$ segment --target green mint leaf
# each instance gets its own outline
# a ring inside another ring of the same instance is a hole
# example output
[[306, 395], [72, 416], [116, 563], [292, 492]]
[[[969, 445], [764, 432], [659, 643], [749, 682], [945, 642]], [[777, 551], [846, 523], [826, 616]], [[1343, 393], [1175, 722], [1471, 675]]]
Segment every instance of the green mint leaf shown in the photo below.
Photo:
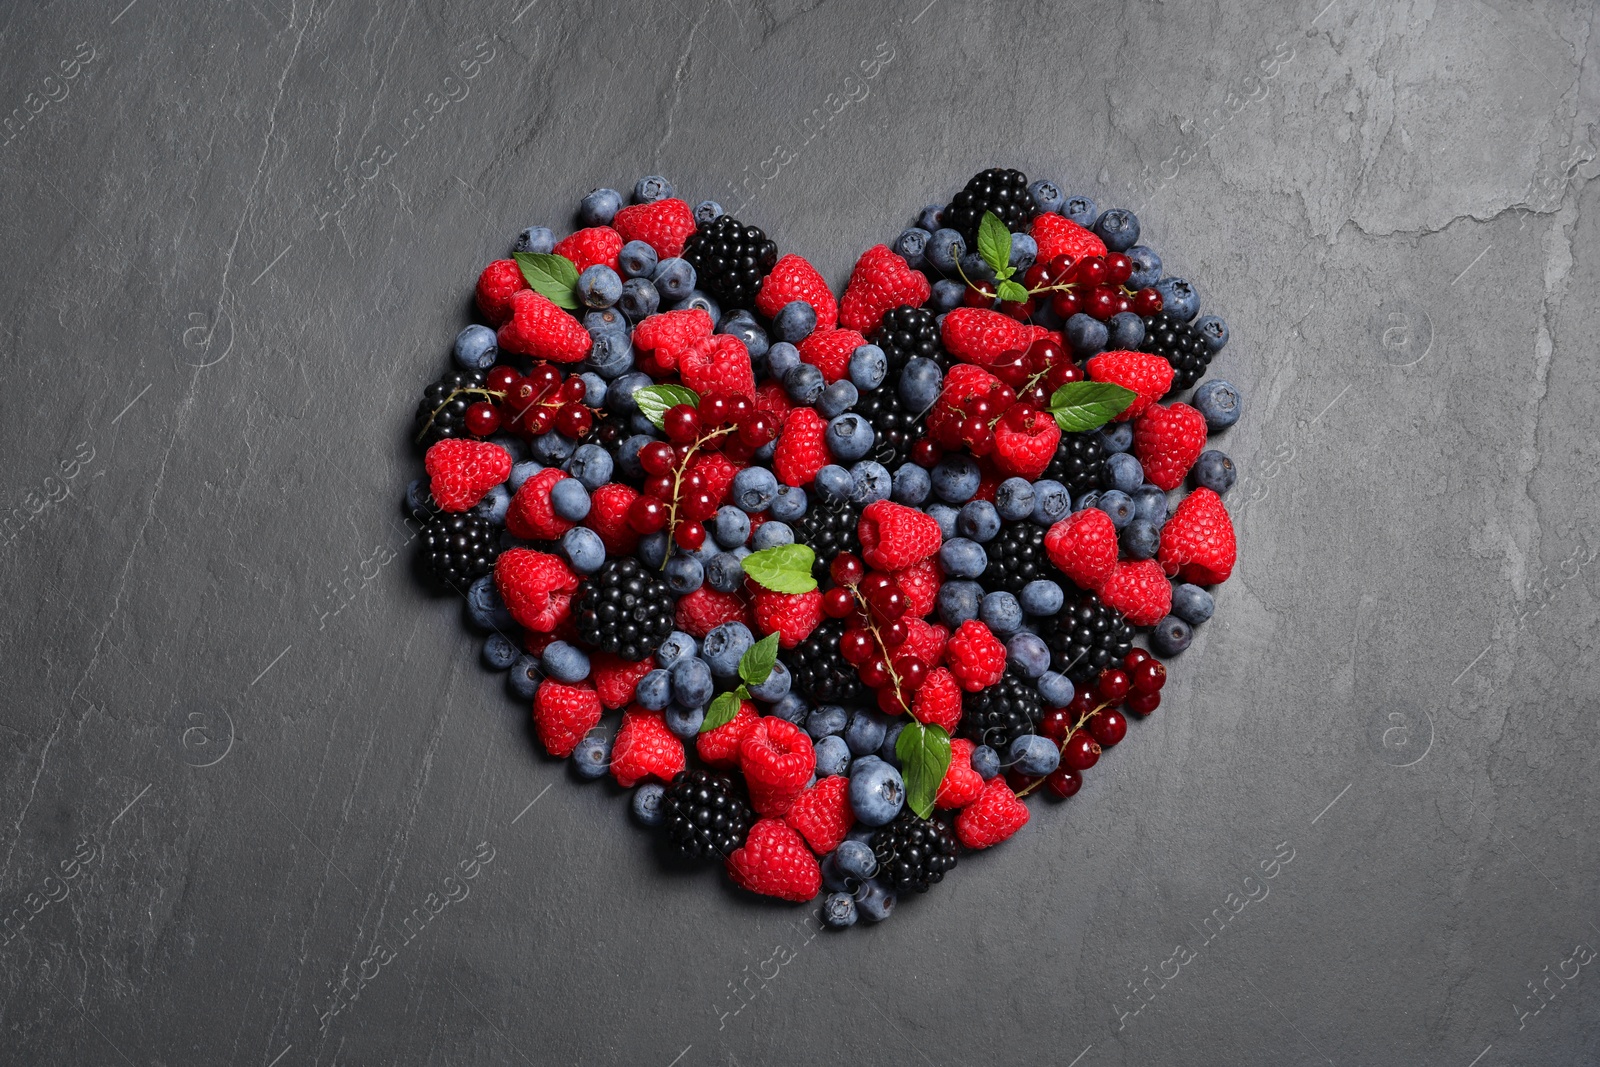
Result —
[[779, 641], [779, 634], [775, 631], [754, 644], [742, 655], [738, 665], [739, 675], [744, 682], [752, 686], [758, 686], [765, 682], [771, 674], [776, 664]]
[[742, 559], [742, 568], [749, 577], [764, 588], [780, 593], [793, 594], [809, 592], [817, 588], [817, 583], [812, 574], [812, 567], [815, 561], [815, 552], [809, 546], [789, 543], [754, 552]]
[[1135, 392], [1117, 384], [1087, 381], [1065, 383], [1053, 394], [1049, 409], [1062, 429], [1067, 432], [1080, 432], [1099, 428], [1125, 410], [1139, 395]]
[[532, 253], [516, 252], [514, 258], [529, 286], [558, 306], [568, 310], [576, 310], [579, 306], [574, 292], [579, 276], [575, 265], [563, 256], [549, 253]]
[[699, 733], [707, 733], [731, 721], [739, 711], [742, 701], [749, 698], [749, 692], [741, 685], [736, 690], [723, 693], [714, 698], [703, 719]]
[[980, 222], [977, 238], [978, 252], [985, 262], [998, 273], [1008, 267], [1012, 241], [1010, 232], [1002, 221], [992, 212], [986, 211]]
[[641, 387], [633, 395], [640, 412], [654, 425], [658, 428], [664, 428], [664, 413], [672, 407], [682, 404], [697, 408], [699, 396], [692, 390], [682, 386], [665, 384]]
[[929, 818], [933, 812], [936, 796], [951, 761], [950, 737], [942, 727], [910, 720], [905, 723], [896, 742], [895, 750], [902, 766], [902, 774], [906, 790], [906, 803], [920, 818]]
[[997, 288], [997, 296], [1002, 301], [1021, 303], [1026, 302], [1029, 298], [1027, 290], [1023, 285], [1011, 280], [1001, 280]]

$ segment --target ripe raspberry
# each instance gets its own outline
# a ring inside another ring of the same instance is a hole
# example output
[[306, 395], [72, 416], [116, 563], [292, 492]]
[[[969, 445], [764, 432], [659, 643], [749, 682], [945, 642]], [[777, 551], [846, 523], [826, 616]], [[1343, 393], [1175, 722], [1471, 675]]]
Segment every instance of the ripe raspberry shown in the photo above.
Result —
[[611, 771], [619, 785], [628, 788], [645, 779], [654, 779], [665, 784], [685, 769], [685, 754], [682, 742], [666, 727], [662, 713], [635, 706], [625, 712], [612, 750]]
[[943, 542], [938, 522], [931, 516], [916, 509], [889, 501], [877, 501], [864, 508], [858, 530], [858, 536], [862, 546], [862, 558], [870, 567], [885, 571], [902, 570], [931, 557], [938, 552]]
[[763, 718], [746, 733], [740, 749], [740, 768], [745, 776], [755, 810], [762, 815], [783, 816], [805, 787], [815, 769], [815, 754], [810, 737], [798, 726], [782, 718], [770, 716]]
[[755, 384], [750, 355], [744, 344], [728, 333], [698, 340], [679, 353], [678, 368], [683, 384], [704, 398], [715, 396], [754, 398]]
[[1157, 560], [1146, 559], [1135, 561], [1121, 560], [1102, 584], [1098, 592], [1103, 602], [1126, 617], [1133, 626], [1153, 626], [1171, 611], [1171, 586]]
[[822, 592], [818, 589], [799, 594], [784, 594], [757, 587], [753, 592], [754, 614], [759, 632], [763, 635], [776, 632], [780, 635], [780, 648], [791, 649], [807, 638], [822, 621]]
[[867, 342], [859, 332], [848, 329], [824, 331], [819, 328], [797, 346], [802, 361], [816, 366], [822, 373], [825, 381], [830, 384], [848, 376], [848, 363], [853, 352]]
[[758, 386], [756, 391], [755, 404], [758, 411], [774, 420], [780, 427], [793, 406], [781, 384], [770, 380]]
[[430, 478], [430, 494], [443, 511], [464, 512], [475, 506], [490, 489], [505, 482], [510, 474], [511, 458], [504, 448], [494, 443], [449, 437], [430, 446], [425, 455], [425, 468]]
[[938, 592], [942, 584], [942, 570], [936, 555], [897, 571], [894, 575], [902, 592], [910, 603], [907, 616], [925, 616], [935, 608]]
[[972, 741], [964, 738], [953, 738], [951, 742], [951, 761], [936, 795], [935, 806], [941, 809], [957, 809], [966, 807], [976, 801], [983, 793], [985, 781], [971, 765], [971, 756], [976, 746]]
[[1000, 312], [982, 308], [957, 307], [945, 315], [942, 327], [942, 340], [947, 351], [958, 360], [984, 367], [1004, 366], [1015, 363], [1032, 343], [1032, 333], [1027, 326]]
[[652, 355], [656, 363], [666, 369], [675, 368], [682, 352], [696, 341], [713, 336], [714, 324], [706, 311], [698, 307], [665, 312], [647, 317], [634, 328], [632, 339], [634, 347], [641, 356]]
[[1166, 491], [1174, 489], [1181, 483], [1204, 449], [1207, 436], [1207, 425], [1203, 416], [1195, 408], [1183, 403], [1175, 403], [1167, 407], [1153, 404], [1134, 423], [1134, 452], [1144, 470], [1146, 480]]
[[592, 344], [590, 336], [579, 321], [538, 292], [526, 288], [514, 294], [511, 300], [513, 315], [511, 321], [500, 327], [497, 343], [502, 351], [560, 363], [582, 361], [589, 353]]
[[492, 261], [481, 273], [476, 285], [476, 302], [480, 312], [489, 323], [498, 328], [512, 319], [512, 297], [516, 292], [530, 288], [517, 263], [512, 259]]
[[773, 470], [784, 484], [797, 487], [809, 485], [820, 470], [831, 462], [832, 458], [825, 442], [826, 422], [811, 407], [800, 407], [792, 410], [786, 419], [773, 456]]
[[1029, 810], [1008, 785], [1004, 776], [996, 776], [985, 784], [978, 799], [961, 810], [955, 821], [956, 833], [962, 844], [971, 849], [988, 848], [1009, 838], [1029, 820]]
[[1102, 240], [1091, 231], [1059, 215], [1051, 213], [1042, 213], [1034, 218], [1030, 231], [1037, 245], [1037, 263], [1047, 263], [1057, 255], [1068, 255], [1075, 261], [1090, 257], [1107, 255], [1107, 250]]
[[629, 661], [611, 653], [595, 651], [590, 653], [591, 667], [591, 677], [602, 704], [608, 710], [624, 707], [632, 701], [639, 681], [657, 666], [653, 657], [638, 661]]
[[577, 230], [554, 246], [553, 252], [570, 260], [580, 274], [591, 265], [602, 264], [620, 272], [618, 257], [624, 242], [621, 236], [609, 227], [602, 226]]
[[940, 667], [929, 672], [923, 685], [916, 693], [911, 711], [913, 716], [922, 723], [940, 725], [947, 733], [954, 734], [962, 714], [962, 692], [960, 684], [950, 670]]
[[576, 524], [555, 515], [551, 501], [551, 491], [556, 484], [568, 476], [557, 467], [545, 467], [527, 480], [513, 498], [506, 515], [506, 529], [514, 536], [525, 540], [546, 541], [558, 539]]
[[761, 720], [756, 707], [751, 701], [742, 701], [733, 719], [716, 728], [696, 735], [696, 747], [698, 756], [710, 766], [720, 769], [732, 769], [738, 765], [741, 746], [748, 733]]
[[909, 611], [901, 620], [906, 625], [907, 637], [901, 648], [913, 655], [930, 671], [942, 664], [949, 635], [947, 628], [940, 624], [931, 624], [923, 619], [914, 617]]
[[547, 679], [541, 683], [535, 695], [532, 712], [536, 733], [547, 751], [558, 757], [566, 758], [588, 732], [599, 723], [602, 713], [601, 701], [594, 689], [585, 684], [566, 685]]
[[[994, 426], [993, 462], [999, 473], [1006, 476], [1019, 476], [1032, 481], [1038, 480], [1053, 459], [1061, 437], [1061, 429], [1052, 415], [1018, 405]], [[1013, 415], [1018, 410], [1024, 414]]]
[[606, 483], [591, 493], [591, 509], [583, 524], [598, 533], [610, 556], [632, 555], [638, 548], [639, 536], [627, 522], [630, 507], [639, 495], [634, 489], [622, 483]]
[[1161, 357], [1145, 353], [1128, 351], [1111, 351], [1094, 356], [1087, 363], [1088, 376], [1095, 381], [1118, 384], [1139, 394], [1130, 406], [1118, 415], [1114, 421], [1126, 421], [1136, 418], [1167, 393], [1171, 386], [1173, 375], [1171, 364]]
[[638, 240], [649, 244], [661, 259], [681, 256], [686, 241], [695, 232], [696, 226], [692, 209], [683, 199], [670, 198], [647, 203], [628, 206], [618, 211], [611, 223], [623, 243]]
[[1006, 662], [1006, 649], [983, 622], [968, 619], [947, 639], [946, 660], [951, 672], [967, 692], [976, 692], [997, 683], [1004, 673]]
[[495, 583], [512, 617], [523, 627], [541, 633], [551, 633], [569, 614], [571, 594], [578, 588], [579, 580], [559, 557], [530, 549], [514, 548], [502, 553], [495, 567]]
[[835, 850], [855, 824], [855, 817], [848, 798], [849, 778], [842, 776], [830, 776], [820, 780], [797, 797], [784, 817], [785, 821], [802, 835], [812, 850], [820, 855]]
[[1210, 489], [1202, 487], [1191, 492], [1178, 506], [1163, 528], [1158, 558], [1165, 573], [1199, 585], [1213, 585], [1225, 581], [1231, 574], [1236, 558], [1236, 542], [1232, 522], [1220, 496]]
[[725, 622], [738, 621], [749, 625], [751, 621], [744, 599], [738, 593], [720, 593], [706, 585], [679, 598], [676, 607], [675, 626], [697, 638], [702, 638], [712, 629]]
[[799, 833], [780, 818], [761, 818], [751, 829], [744, 845], [729, 856], [727, 866], [730, 877], [736, 884], [749, 891], [800, 903], [811, 901], [821, 889], [821, 874], [818, 862]]
[[1110, 517], [1098, 508], [1088, 508], [1073, 514], [1053, 525], [1045, 536], [1044, 545], [1051, 562], [1082, 589], [1097, 590], [1114, 568], [1118, 558], [1118, 542], [1116, 529]]
[[929, 299], [931, 288], [927, 278], [921, 273], [909, 267], [904, 259], [880, 243], [867, 250], [856, 263], [839, 307], [839, 323], [848, 329], [869, 333], [877, 329], [885, 312], [901, 305], [919, 307]]
[[700, 477], [704, 485], [704, 489], [719, 506], [727, 502], [728, 494], [734, 479], [743, 467], [719, 452], [702, 452], [692, 462], [690, 468], [691, 473]]
[[818, 271], [801, 256], [790, 254], [780, 258], [765, 278], [755, 301], [757, 310], [769, 319], [774, 318], [786, 304], [800, 300], [811, 305], [817, 316], [816, 331], [830, 331], [837, 325], [838, 315], [836, 301], [826, 281]]

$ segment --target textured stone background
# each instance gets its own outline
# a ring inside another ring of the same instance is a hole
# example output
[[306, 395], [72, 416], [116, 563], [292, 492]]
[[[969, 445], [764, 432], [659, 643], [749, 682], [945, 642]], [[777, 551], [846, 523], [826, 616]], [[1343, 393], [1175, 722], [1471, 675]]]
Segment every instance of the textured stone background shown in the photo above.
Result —
[[[1585, 3], [1035, 3], [686, 0], [615, 5], [425, 0], [12, 2], [0, 16], [5, 397], [0, 554], [0, 912], [32, 916], [0, 949], [0, 1060], [8, 1064], [971, 1064], [1572, 1064], [1600, 1058], [1597, 915], [1596, 649], [1595, 208], [1600, 80], [1586, 61], [1595, 10]], [[1233, 327], [1219, 370], [1247, 390], [1248, 413], [1226, 444], [1247, 474], [1233, 494], [1243, 561], [1156, 714], [1089, 775], [1084, 792], [880, 927], [811, 940], [797, 915], [735, 896], [716, 876], [664, 878], [612, 789], [577, 785], [531, 749], [523, 715], [483, 671], [455, 606], [418, 592], [395, 499], [416, 468], [403, 427], [464, 317], [475, 272], [530, 222], [564, 224], [582, 191], [664, 172], [692, 199], [715, 196], [842, 281], [857, 253], [995, 162], [1140, 210], [1148, 239]], [[493, 860], [408, 944], [400, 923], [475, 855]], [[1268, 892], [1216, 933], [1212, 914], [1253, 887]], [[337, 983], [362, 995], [325, 1021]]]

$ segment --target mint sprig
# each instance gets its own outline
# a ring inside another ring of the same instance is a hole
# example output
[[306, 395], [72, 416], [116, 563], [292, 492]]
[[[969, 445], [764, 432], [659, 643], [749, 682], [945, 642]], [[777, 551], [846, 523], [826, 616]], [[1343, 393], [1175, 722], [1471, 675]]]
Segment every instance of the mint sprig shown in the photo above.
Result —
[[516, 252], [513, 257], [529, 286], [558, 306], [570, 311], [578, 308], [575, 290], [579, 275], [575, 265], [564, 256], [551, 253], [536, 253]]
[[1022, 303], [1029, 299], [1028, 291], [1023, 285], [1013, 280], [1017, 269], [1010, 264], [1012, 245], [1012, 234], [999, 217], [991, 211], [986, 211], [980, 220], [977, 241], [979, 255], [994, 272], [997, 285], [995, 294], [1001, 302]]
[[742, 560], [742, 568], [747, 575], [764, 588], [777, 592], [789, 594], [807, 593], [818, 587], [812, 572], [816, 552], [807, 545], [789, 544], [776, 546], [751, 553]]
[[1064, 432], [1081, 432], [1099, 428], [1127, 409], [1138, 397], [1137, 392], [1113, 383], [1086, 381], [1065, 383], [1052, 394], [1049, 410]]
[[940, 726], [910, 720], [905, 723], [896, 742], [895, 750], [902, 766], [902, 775], [906, 790], [906, 805], [921, 818], [930, 818], [939, 788], [951, 762], [951, 747], [949, 734]]
[[731, 691], [720, 694], [712, 701], [703, 719], [699, 732], [705, 733], [724, 725], [736, 716], [743, 701], [752, 698], [748, 686], [758, 686], [767, 681], [776, 666], [779, 641], [779, 634], [775, 631], [755, 643], [739, 658], [738, 671], [743, 683]]
[[664, 415], [667, 410], [681, 404], [697, 408], [700, 397], [693, 390], [683, 386], [667, 384], [644, 386], [633, 393], [635, 402], [641, 413], [658, 429], [664, 428]]
[[736, 690], [723, 693], [714, 698], [707, 710], [699, 730], [703, 734], [716, 729], [732, 720], [737, 714], [743, 700], [750, 698], [748, 691], [742, 684]]

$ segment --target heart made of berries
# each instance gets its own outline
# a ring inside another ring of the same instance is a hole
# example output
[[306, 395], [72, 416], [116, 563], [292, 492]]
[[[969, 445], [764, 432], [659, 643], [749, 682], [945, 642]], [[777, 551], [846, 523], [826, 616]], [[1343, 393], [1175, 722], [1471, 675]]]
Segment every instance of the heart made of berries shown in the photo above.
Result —
[[476, 280], [478, 322], [456, 336], [452, 369], [425, 389], [415, 432], [427, 473], [406, 491], [429, 580], [464, 597], [488, 668], [505, 672], [545, 751], [588, 780], [609, 776], [630, 793], [634, 816], [682, 857], [723, 863], [735, 884], [760, 895], [804, 904], [826, 893], [820, 913], [831, 927], [887, 918], [901, 893], [927, 891], [968, 851], [1002, 843], [1030, 819], [1029, 795], [1071, 798], [1102, 754], [1159, 705], [1169, 659], [1185, 651], [1235, 562], [1234, 531], [1223, 498], [1236, 478], [1231, 459], [1206, 444], [1239, 418], [1239, 392], [1220, 378], [1199, 384], [1229, 331], [1140, 239], [1137, 217], [1010, 170], [990, 169], [859, 260], [838, 299], [815, 267], [708, 200], [692, 208], [663, 177], [641, 178], [628, 205], [610, 188], [583, 197], [574, 233], [532, 226]]

